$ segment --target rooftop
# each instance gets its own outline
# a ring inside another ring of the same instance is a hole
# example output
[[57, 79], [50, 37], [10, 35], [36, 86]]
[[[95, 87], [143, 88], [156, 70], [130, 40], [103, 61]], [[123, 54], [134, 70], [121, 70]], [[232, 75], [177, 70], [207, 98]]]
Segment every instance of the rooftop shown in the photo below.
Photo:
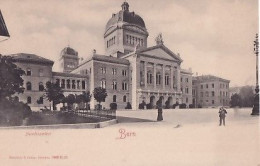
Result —
[[117, 14], [113, 14], [112, 16], [107, 23], [106, 26], [105, 33], [110, 27], [118, 25], [118, 23], [121, 23], [126, 24], [124, 23], [132, 24], [136, 25], [145, 29], [147, 29], [146, 28], [145, 24], [143, 20], [139, 15], [135, 14], [135, 12], [129, 12], [129, 4], [126, 2], [125, 2], [121, 5], [122, 9]]
[[17, 61], [21, 62], [25, 62], [40, 63], [52, 65], [54, 64], [54, 61], [52, 61], [48, 59], [42, 57], [34, 54], [24, 53], [19, 53], [15, 54], [11, 54], [10, 56], [12, 56], [14, 60], [15, 59]]

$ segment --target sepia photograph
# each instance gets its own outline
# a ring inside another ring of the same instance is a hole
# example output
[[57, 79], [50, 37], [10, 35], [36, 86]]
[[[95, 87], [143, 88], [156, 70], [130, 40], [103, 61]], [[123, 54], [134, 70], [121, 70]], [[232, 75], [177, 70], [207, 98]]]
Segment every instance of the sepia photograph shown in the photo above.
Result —
[[4, 166], [120, 166], [260, 166], [259, 79], [259, 35], [259, 0], [166, 0], [162, 1], [150, 0], [24, 0], [0, 0], [0, 164]]

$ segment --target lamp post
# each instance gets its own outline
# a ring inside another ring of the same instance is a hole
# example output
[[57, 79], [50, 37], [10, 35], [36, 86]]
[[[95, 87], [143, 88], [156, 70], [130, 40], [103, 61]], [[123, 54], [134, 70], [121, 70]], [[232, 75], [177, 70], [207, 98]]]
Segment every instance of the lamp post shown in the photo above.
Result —
[[259, 89], [258, 74], [258, 52], [259, 54], [258, 49], [259, 47], [258, 34], [256, 34], [256, 38], [254, 42], [254, 52], [256, 55], [256, 86], [255, 91], [256, 93], [254, 97], [254, 102], [253, 109], [251, 115], [259, 115]]

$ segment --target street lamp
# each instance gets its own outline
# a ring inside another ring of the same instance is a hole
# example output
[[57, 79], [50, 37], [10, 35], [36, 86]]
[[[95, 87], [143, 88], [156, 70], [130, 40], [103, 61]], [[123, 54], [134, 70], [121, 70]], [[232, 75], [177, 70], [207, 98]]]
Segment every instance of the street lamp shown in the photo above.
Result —
[[251, 115], [259, 115], [259, 89], [258, 74], [258, 57], [259, 49], [258, 51], [259, 47], [258, 34], [256, 34], [256, 38], [254, 42], [254, 52], [256, 55], [256, 86], [255, 91], [256, 93], [254, 97], [254, 102], [253, 109]]

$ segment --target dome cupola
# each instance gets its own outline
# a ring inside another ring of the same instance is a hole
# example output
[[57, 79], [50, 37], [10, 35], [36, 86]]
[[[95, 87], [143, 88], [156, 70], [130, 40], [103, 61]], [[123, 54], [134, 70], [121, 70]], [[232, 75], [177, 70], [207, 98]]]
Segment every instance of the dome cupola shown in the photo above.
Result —
[[116, 14], [112, 14], [112, 16], [108, 21], [105, 28], [104, 38], [105, 40], [106, 54], [108, 55], [112, 55], [115, 53], [120, 52], [124, 54], [134, 51], [135, 47], [138, 45], [141, 47], [147, 47], [147, 42], [148, 32], [146, 28], [144, 20], [139, 15], [134, 12], [130, 12], [129, 9], [129, 5], [127, 2], [123, 2], [121, 6], [122, 9], [118, 12]]

